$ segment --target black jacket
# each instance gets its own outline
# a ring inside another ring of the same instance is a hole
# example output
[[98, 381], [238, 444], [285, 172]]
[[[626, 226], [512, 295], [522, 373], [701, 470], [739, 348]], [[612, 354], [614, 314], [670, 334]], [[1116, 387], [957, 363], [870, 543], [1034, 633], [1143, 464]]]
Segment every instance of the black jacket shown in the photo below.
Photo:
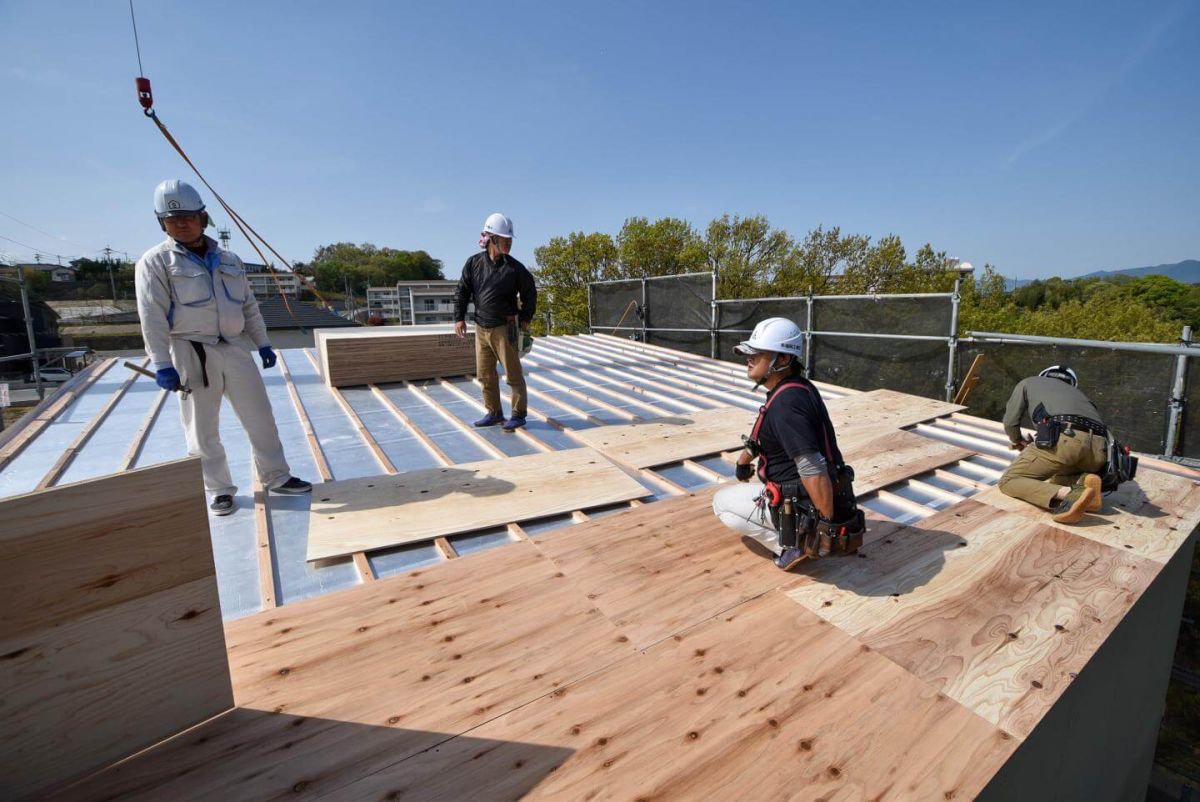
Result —
[[[475, 307], [474, 324], [489, 328], [504, 325], [508, 317], [517, 316], [522, 323], [530, 321], [535, 313], [537, 293], [533, 277], [521, 262], [510, 256], [502, 256], [498, 262], [492, 263], [485, 250], [469, 258], [465, 264], [456, 290], [455, 321], [464, 321], [469, 303], [473, 301]], [[520, 300], [520, 310], [517, 304], [518, 296]]]

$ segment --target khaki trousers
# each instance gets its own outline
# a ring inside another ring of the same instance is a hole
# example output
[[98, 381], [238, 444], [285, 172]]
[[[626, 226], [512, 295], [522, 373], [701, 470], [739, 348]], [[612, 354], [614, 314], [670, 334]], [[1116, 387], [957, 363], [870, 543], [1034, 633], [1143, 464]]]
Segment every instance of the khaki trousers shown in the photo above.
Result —
[[190, 456], [200, 456], [205, 488], [212, 495], [236, 494], [219, 430], [219, 415], [223, 397], [227, 398], [248, 436], [252, 449], [257, 475], [268, 490], [284, 483], [291, 476], [261, 373], [249, 353], [239, 346], [224, 342], [205, 346], [208, 386], [205, 388], [199, 360], [190, 341], [172, 338], [171, 345], [173, 363], [191, 392], [187, 397], [180, 394], [181, 416]]
[[476, 325], [474, 330], [475, 336], [477, 376], [482, 386], [483, 402], [490, 415], [503, 416], [496, 365], [497, 361], [504, 367], [505, 382], [511, 387], [511, 408], [513, 417], [525, 417], [527, 413], [527, 391], [519, 355], [515, 344], [508, 339], [508, 325], [488, 328]]
[[1106, 438], [1079, 430], [1067, 429], [1061, 433], [1055, 449], [1042, 449], [1031, 444], [1026, 447], [1000, 478], [998, 488], [1006, 495], [1027, 501], [1048, 510], [1060, 486], [1072, 486], [1083, 473], [1098, 473], [1107, 465]]

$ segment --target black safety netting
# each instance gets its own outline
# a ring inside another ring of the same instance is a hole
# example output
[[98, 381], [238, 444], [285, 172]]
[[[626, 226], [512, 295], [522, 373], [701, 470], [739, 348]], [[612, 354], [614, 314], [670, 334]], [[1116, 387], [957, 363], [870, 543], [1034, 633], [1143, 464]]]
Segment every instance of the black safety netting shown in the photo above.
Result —
[[707, 342], [712, 325], [712, 303], [713, 297], [712, 274], [705, 273], [651, 278], [646, 280], [646, 326], [651, 329], [692, 329], [703, 330]]
[[[1117, 438], [1136, 450], [1153, 454], [1163, 454], [1168, 413], [1168, 403], [1174, 375], [1175, 357], [1168, 355], [1123, 351], [1092, 347], [993, 343], [961, 343], [959, 352], [958, 379], [963, 379], [977, 355], [984, 355], [978, 373], [980, 380], [967, 399], [970, 414], [1001, 421], [1015, 384], [1024, 378], [1035, 375], [1048, 366], [1060, 364], [1070, 366], [1079, 375], [1079, 387], [1096, 406], [1105, 424], [1112, 428]], [[1024, 419], [1021, 426], [1031, 428], [1031, 421]]]
[[940, 342], [829, 336], [819, 336], [812, 339], [811, 377], [816, 380], [860, 390], [887, 389], [934, 398], [945, 398], [949, 354], [948, 345]]
[[646, 335], [646, 341], [650, 344], [661, 346], [702, 356], [709, 356], [711, 351], [711, 335], [709, 331], [671, 331], [667, 332], [655, 331], [649, 331]]
[[622, 330], [629, 328], [640, 331], [642, 324], [639, 311], [643, 300], [641, 279], [625, 281], [597, 283], [591, 283], [589, 297], [592, 327], [602, 333], [611, 333], [612, 327], [621, 326]]
[[818, 331], [829, 331], [949, 337], [952, 317], [952, 300], [948, 297], [914, 298], [898, 298], [884, 295], [872, 298], [815, 298], [813, 302], [813, 330]]
[[805, 298], [790, 298], [786, 299], [746, 299], [718, 302], [717, 307], [718, 336], [716, 357], [729, 361], [741, 361], [732, 351], [734, 346], [747, 339], [755, 326], [763, 320], [773, 317], [786, 317], [802, 328], [806, 327], [807, 311], [807, 302]]

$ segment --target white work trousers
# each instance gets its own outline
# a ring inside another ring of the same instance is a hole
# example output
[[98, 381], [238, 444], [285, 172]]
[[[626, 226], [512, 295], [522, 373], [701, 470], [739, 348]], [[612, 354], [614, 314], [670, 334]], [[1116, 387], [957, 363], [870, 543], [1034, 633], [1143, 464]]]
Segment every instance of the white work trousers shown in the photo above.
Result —
[[205, 346], [208, 387], [204, 386], [204, 378], [199, 359], [190, 341], [172, 338], [171, 345], [173, 363], [183, 382], [191, 391], [190, 395], [180, 397], [181, 414], [190, 456], [200, 455], [205, 488], [212, 495], [236, 495], [237, 488], [232, 481], [227, 458], [219, 433], [219, 416], [223, 397], [227, 397], [250, 440], [257, 474], [264, 487], [269, 489], [285, 483], [291, 474], [284, 453], [271, 407], [260, 372], [248, 352], [239, 346], [224, 342]]
[[720, 521], [733, 530], [752, 538], [777, 555], [782, 552], [777, 531], [773, 526], [765, 499], [761, 499], [765, 487], [757, 481], [744, 483], [740, 482], [722, 487], [713, 497], [713, 510]]

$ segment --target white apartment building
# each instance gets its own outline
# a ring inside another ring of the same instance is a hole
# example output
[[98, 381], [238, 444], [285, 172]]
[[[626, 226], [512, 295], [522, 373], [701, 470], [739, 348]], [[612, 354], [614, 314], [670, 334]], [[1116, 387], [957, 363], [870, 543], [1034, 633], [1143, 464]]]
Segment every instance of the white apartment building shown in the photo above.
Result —
[[[383, 318], [388, 324], [417, 325], [453, 322], [455, 290], [458, 282], [454, 280], [433, 280], [429, 281], [402, 281], [391, 287], [371, 287], [366, 290], [369, 316]], [[473, 305], [468, 308], [468, 320], [473, 312]]]
[[281, 292], [291, 298], [297, 298], [301, 286], [300, 277], [290, 271], [278, 270], [257, 263], [245, 263], [249, 283], [252, 291], [258, 299], [279, 296]]

